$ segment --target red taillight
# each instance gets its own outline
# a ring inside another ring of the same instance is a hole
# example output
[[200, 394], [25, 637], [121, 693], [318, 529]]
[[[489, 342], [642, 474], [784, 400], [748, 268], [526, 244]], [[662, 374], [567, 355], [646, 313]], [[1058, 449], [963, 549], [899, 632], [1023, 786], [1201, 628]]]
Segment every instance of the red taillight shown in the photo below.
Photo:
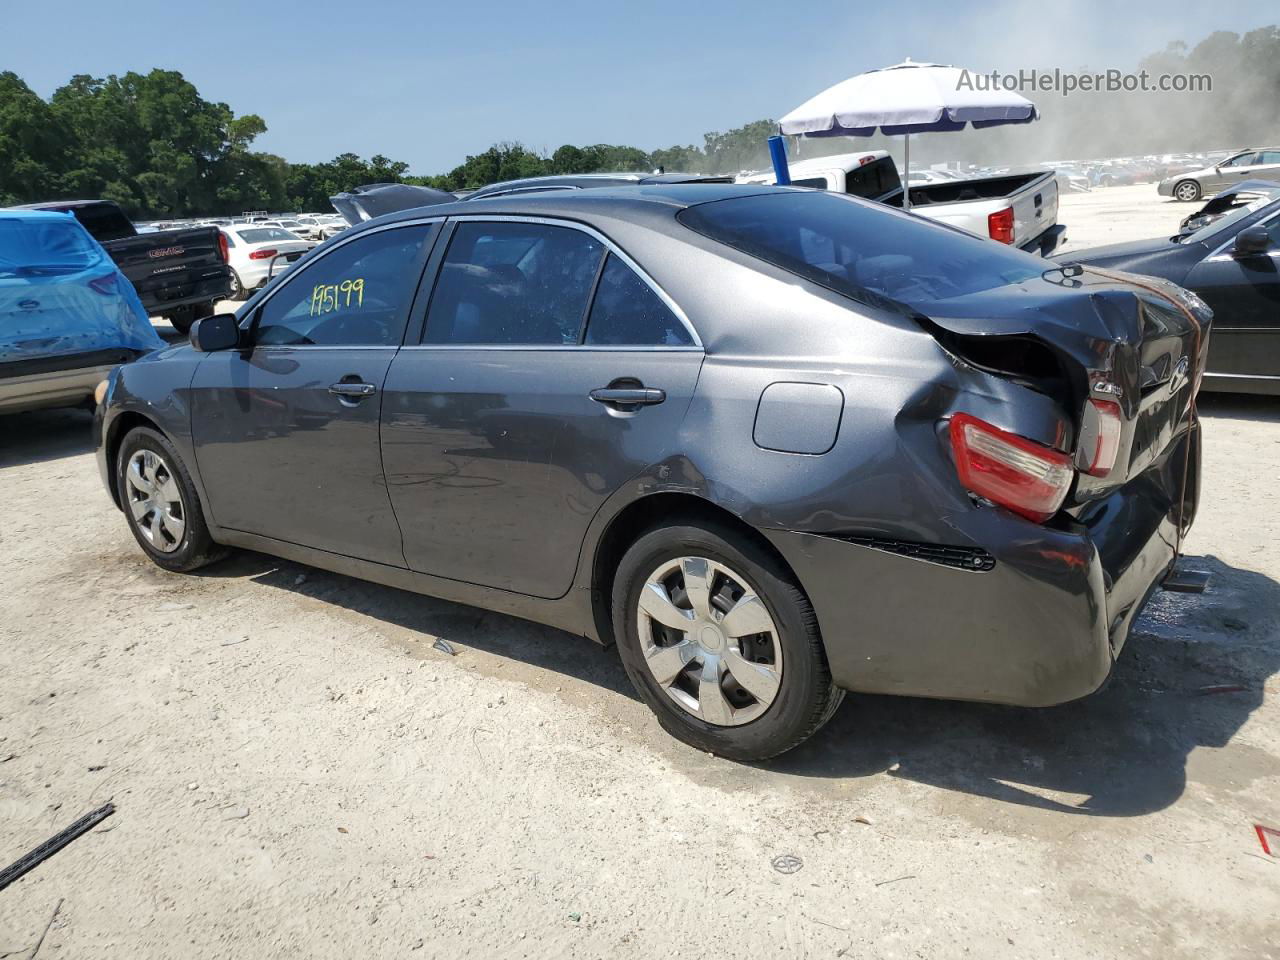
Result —
[[229, 262], [229, 248], [227, 236], [220, 231], [218, 233], [218, 246], [221, 259], [224, 264]]
[[950, 421], [950, 438], [960, 483], [970, 491], [1036, 522], [1042, 522], [1057, 513], [1066, 496], [1075, 475], [1068, 455], [1007, 432], [968, 414], [956, 413]]
[[89, 281], [89, 286], [97, 292], [104, 295], [113, 295], [117, 293], [116, 278], [115, 272], [103, 276], [94, 278]]
[[1012, 244], [1014, 239], [1014, 214], [1012, 208], [1007, 208], [988, 215], [988, 227], [990, 239], [1006, 244]]
[[256, 250], [249, 253], [249, 258], [255, 260], [268, 259], [276, 256], [278, 252], [276, 249], [266, 249], [264, 250]]
[[1119, 405], [1112, 401], [1091, 399], [1085, 408], [1076, 465], [1091, 476], [1107, 477], [1116, 463], [1122, 426], [1122, 417]]

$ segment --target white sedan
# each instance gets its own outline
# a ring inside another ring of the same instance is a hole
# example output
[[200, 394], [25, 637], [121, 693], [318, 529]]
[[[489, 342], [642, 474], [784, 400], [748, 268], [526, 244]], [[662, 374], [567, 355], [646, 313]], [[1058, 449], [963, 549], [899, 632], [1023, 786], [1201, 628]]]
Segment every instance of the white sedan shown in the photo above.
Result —
[[300, 219], [283, 218], [264, 221], [259, 225], [266, 226], [275, 226], [283, 228], [297, 235], [305, 240], [317, 240], [321, 239], [319, 230], [315, 227], [306, 223]]
[[293, 220], [300, 226], [291, 228], [287, 223], [283, 224], [286, 228], [291, 230], [306, 239], [319, 241], [324, 239], [321, 220], [315, 216], [303, 214]]
[[255, 290], [263, 286], [270, 278], [283, 272], [317, 244], [303, 239], [283, 227], [246, 224], [220, 228], [227, 241], [228, 261], [233, 273], [232, 299], [244, 300]]

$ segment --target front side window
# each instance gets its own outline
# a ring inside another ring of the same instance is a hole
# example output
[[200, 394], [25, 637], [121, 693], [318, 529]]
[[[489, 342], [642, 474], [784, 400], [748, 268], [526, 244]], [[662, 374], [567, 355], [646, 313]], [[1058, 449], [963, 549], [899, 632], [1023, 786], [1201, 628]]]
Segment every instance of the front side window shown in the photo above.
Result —
[[601, 241], [577, 229], [538, 223], [463, 221], [456, 226], [440, 271], [428, 313], [425, 342], [437, 344], [503, 345], [561, 345], [578, 344], [588, 302], [605, 250]]
[[[423, 270], [424, 248], [432, 226], [422, 224], [367, 233], [333, 250], [290, 278], [260, 309], [254, 342], [265, 345], [394, 346], [401, 343], [410, 304]], [[241, 231], [241, 236], [255, 231]]]
[[1270, 237], [1272, 250], [1280, 246], [1280, 217], [1275, 217], [1270, 220], [1260, 225], [1268, 231]]
[[1258, 155], [1254, 153], [1247, 153], [1236, 157], [1228, 161], [1225, 165], [1235, 167], [1255, 165]]
[[614, 254], [609, 254], [598, 284], [587, 327], [585, 344], [596, 345], [676, 346], [692, 345], [692, 339], [683, 324], [657, 294], [624, 262]]

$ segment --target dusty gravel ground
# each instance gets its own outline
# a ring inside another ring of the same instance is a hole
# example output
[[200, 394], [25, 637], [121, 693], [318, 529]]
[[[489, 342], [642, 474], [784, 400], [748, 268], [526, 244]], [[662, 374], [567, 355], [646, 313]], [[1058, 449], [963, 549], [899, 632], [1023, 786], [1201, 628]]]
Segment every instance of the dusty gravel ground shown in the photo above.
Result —
[[[195, 577], [165, 574], [145, 560], [101, 488], [89, 446], [89, 416], [69, 410], [0, 418], [0, 866], [110, 798], [116, 815], [0, 893], [0, 957], [78, 957], [797, 957], [1280, 957], [1280, 860], [1263, 853], [1254, 825], [1280, 826], [1280, 400], [1211, 397], [1205, 401], [1205, 499], [1186, 562], [1214, 576], [1204, 596], [1158, 595], [1138, 626], [1107, 689], [1086, 701], [1042, 712], [901, 698], [851, 697], [817, 739], [770, 766], [739, 766], [671, 741], [630, 692], [615, 653], [553, 630], [243, 552]], [[1160, 233], [1186, 213], [1146, 186], [1066, 198], [1074, 245]], [[801, 864], [790, 874], [772, 866], [783, 855]], [[456, 657], [431, 646], [445, 637]]]
[[1203, 203], [1183, 203], [1157, 195], [1154, 183], [1098, 189], [1089, 192], [1064, 194], [1060, 198], [1059, 220], [1067, 225], [1067, 240], [1062, 249], [1066, 252], [1107, 244], [1176, 234], [1181, 220], [1200, 207]]

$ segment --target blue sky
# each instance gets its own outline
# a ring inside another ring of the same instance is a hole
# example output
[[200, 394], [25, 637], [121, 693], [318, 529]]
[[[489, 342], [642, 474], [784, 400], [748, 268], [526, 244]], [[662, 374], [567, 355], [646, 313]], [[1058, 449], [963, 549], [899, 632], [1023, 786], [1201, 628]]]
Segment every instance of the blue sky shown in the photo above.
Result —
[[270, 129], [257, 146], [297, 161], [324, 161], [343, 151], [404, 159], [415, 173], [441, 173], [501, 138], [551, 150], [563, 143], [628, 143], [647, 149], [700, 141], [703, 133], [783, 113], [830, 84], [862, 70], [911, 58], [979, 69], [1130, 69], [1141, 56], [1179, 38], [1194, 43], [1216, 28], [1240, 32], [1280, 21], [1276, 0], [1236, 0], [1228, 5], [1182, 0], [1139, 4], [1108, 0], [1026, 0], [870, 2], [866, 0], [714, 3], [682, 2], [534, 2], [442, 3], [402, 0], [183, 3], [136, 0], [104, 5], [100, 0], [0, 0], [0, 18], [7, 36], [0, 69], [13, 69], [44, 97], [75, 73], [103, 75], [160, 66], [182, 71], [206, 98], [226, 102], [238, 113], [260, 113]]

